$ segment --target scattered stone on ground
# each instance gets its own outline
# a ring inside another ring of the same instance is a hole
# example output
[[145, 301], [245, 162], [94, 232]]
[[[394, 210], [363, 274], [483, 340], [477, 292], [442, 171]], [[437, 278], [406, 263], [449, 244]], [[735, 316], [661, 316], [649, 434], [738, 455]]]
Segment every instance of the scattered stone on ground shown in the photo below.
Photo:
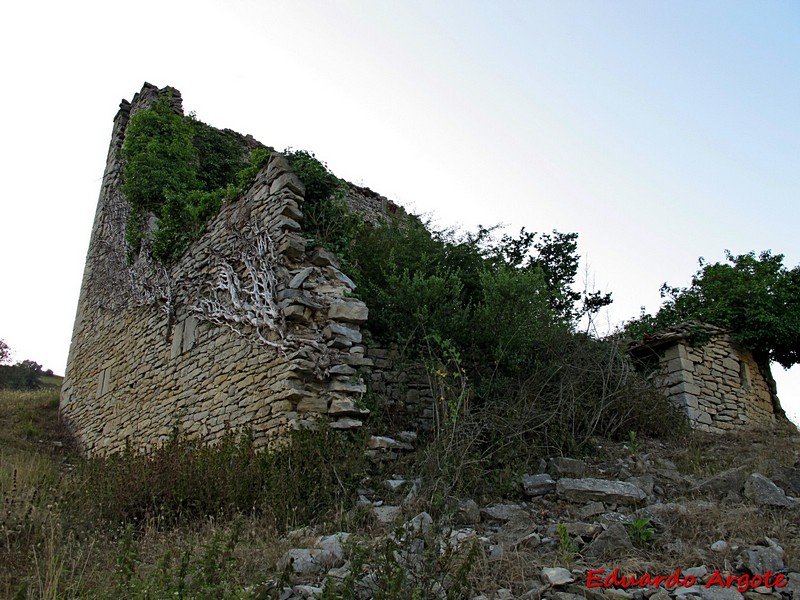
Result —
[[[319, 598], [325, 585], [341, 585], [355, 577], [356, 598], [367, 600], [379, 591], [383, 572], [378, 566], [391, 555], [395, 567], [408, 570], [407, 584], [413, 582], [434, 557], [452, 553], [463, 556], [477, 548], [483, 568], [499, 572], [513, 564], [540, 565], [538, 580], [499, 583], [470, 596], [471, 600], [525, 599], [530, 600], [800, 600], [800, 572], [796, 557], [788, 557], [779, 540], [766, 537], [744, 540], [734, 539], [724, 527], [702, 547], [694, 548], [689, 541], [692, 531], [669, 539], [662, 537], [677, 523], [690, 523], [695, 517], [725, 510], [730, 519], [748, 522], [768, 509], [786, 521], [788, 537], [800, 532], [792, 482], [799, 472], [795, 467], [762, 474], [743, 468], [726, 469], [712, 476], [682, 475], [671, 460], [643, 453], [605, 462], [558, 458], [541, 465], [543, 472], [521, 476], [517, 500], [480, 504], [473, 498], [452, 499], [450, 517], [440, 521], [423, 511], [417, 495], [422, 482], [396, 473], [360, 488], [358, 504], [374, 513], [376, 534], [364, 540], [342, 531], [321, 536], [307, 527], [288, 534], [286, 539], [296, 546], [283, 554], [278, 568], [291, 567], [293, 587], [281, 587], [281, 599]], [[644, 519], [665, 555], [696, 558], [681, 567], [681, 576], [696, 578], [694, 586], [627, 588], [621, 585], [587, 587], [588, 572], [599, 567], [610, 573], [619, 566], [620, 576], [672, 574], [648, 562], [650, 547], [636, 536], [635, 522]], [[735, 587], [705, 586], [715, 572], [732, 577], [760, 575], [767, 572], [784, 574], [788, 586], [780, 589], [759, 585], [742, 593]], [[394, 437], [372, 436], [372, 449], [394, 451], [413, 441], [413, 436], [403, 434]], [[364, 563], [352, 564], [351, 549], [356, 546], [372, 548]], [[395, 545], [389, 556], [376, 550], [387, 541]], [[447, 577], [443, 588], [437, 583], [438, 597], [447, 597]]]

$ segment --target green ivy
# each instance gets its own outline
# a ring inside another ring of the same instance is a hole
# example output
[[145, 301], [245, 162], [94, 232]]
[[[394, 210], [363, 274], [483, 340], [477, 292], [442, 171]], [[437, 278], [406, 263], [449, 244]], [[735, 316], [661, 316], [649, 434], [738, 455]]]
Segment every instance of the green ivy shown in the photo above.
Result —
[[236, 182], [238, 173], [249, 166], [244, 146], [240, 135], [229, 130], [220, 130], [210, 126], [190, 115], [189, 117], [194, 127], [193, 144], [197, 150], [198, 156], [198, 171], [197, 178], [205, 191], [213, 191], [226, 188], [230, 184]]
[[191, 122], [173, 110], [170, 102], [171, 94], [165, 94], [149, 109], [137, 111], [131, 119], [127, 129], [123, 148], [124, 168], [122, 189], [131, 205], [140, 211], [158, 212], [169, 194], [184, 194], [200, 186], [197, 178], [198, 155], [192, 141], [194, 132]]
[[155, 214], [158, 226], [151, 234], [153, 257], [167, 265], [178, 259], [203, 232], [208, 221], [218, 213], [224, 200], [235, 197], [266, 162], [271, 152], [270, 148], [259, 148], [250, 153], [243, 137], [229, 130], [218, 130], [198, 120], [192, 115], [185, 117], [173, 110], [169, 91], [158, 99], [150, 108], [138, 111], [132, 117], [126, 131], [122, 154], [124, 162], [122, 189], [130, 204], [126, 234], [131, 259], [138, 252], [148, 233], [149, 214]]
[[[249, 153], [245, 139], [235, 132], [215, 129], [191, 116], [184, 117], [171, 108], [171, 93], [166, 93], [148, 109], [137, 111], [132, 117], [127, 129], [122, 153], [124, 164], [122, 188], [130, 204], [126, 234], [131, 260], [149, 234], [152, 245], [152, 255], [162, 263], [169, 264], [180, 258], [205, 229], [206, 223], [218, 213], [224, 200], [233, 198], [249, 186], [258, 172], [268, 162], [272, 148], [260, 147]], [[290, 165], [306, 187], [303, 211], [310, 244], [322, 246], [342, 257], [346, 263], [354, 243], [364, 226], [363, 220], [349, 210], [344, 199], [347, 186], [310, 152], [300, 150], [286, 152]], [[157, 228], [148, 234], [148, 223], [151, 213], [157, 217]]]

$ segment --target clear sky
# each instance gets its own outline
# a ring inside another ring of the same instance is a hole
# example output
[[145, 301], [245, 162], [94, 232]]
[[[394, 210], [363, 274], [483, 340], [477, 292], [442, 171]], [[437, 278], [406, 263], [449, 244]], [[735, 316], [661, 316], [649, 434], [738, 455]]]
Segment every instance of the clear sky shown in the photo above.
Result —
[[[340, 176], [373, 189], [418, 212], [431, 213], [440, 225], [506, 224], [510, 229], [577, 231], [589, 279], [616, 299], [604, 321], [609, 326], [658, 308], [660, 284], [687, 285], [700, 257], [720, 261], [726, 248], [735, 253], [773, 249], [790, 267], [800, 263], [800, 8], [797, 1], [679, 1], [363, 0], [219, 1], [5, 2], [0, 11], [2, 90], [0, 97], [0, 154], [3, 197], [0, 214], [0, 333], [20, 359], [29, 358], [63, 374], [89, 236], [114, 117], [120, 98], [130, 99], [144, 81], [180, 89], [187, 109], [213, 125], [251, 134], [268, 145], [312, 150]], [[785, 372], [777, 365], [774, 369], [783, 405], [800, 420], [800, 369]]]

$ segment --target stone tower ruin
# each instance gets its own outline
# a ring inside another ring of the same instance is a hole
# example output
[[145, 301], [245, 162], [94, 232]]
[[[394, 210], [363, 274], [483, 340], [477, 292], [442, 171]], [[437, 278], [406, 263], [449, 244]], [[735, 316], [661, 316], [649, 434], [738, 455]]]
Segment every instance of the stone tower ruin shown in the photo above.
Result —
[[[376, 365], [391, 372], [392, 352], [375, 348], [371, 357], [362, 341], [361, 327], [370, 316], [366, 304], [351, 297], [353, 282], [340, 270], [336, 257], [321, 248], [308, 247], [302, 230], [305, 187], [282, 155], [274, 153], [249, 188], [225, 205], [178, 262], [166, 268], [143, 255], [130, 261], [124, 235], [129, 205], [121, 189], [122, 163], [121, 150], [132, 114], [150, 106], [165, 92], [147, 83], [131, 102], [123, 100], [117, 113], [88, 250], [59, 410], [86, 454], [105, 453], [126, 447], [148, 450], [178, 434], [213, 442], [227, 431], [250, 430], [257, 445], [264, 445], [273, 433], [323, 417], [336, 429], [358, 428], [368, 413], [361, 400], [366, 388], [361, 374]], [[351, 186], [346, 201], [369, 221], [398, 208], [368, 190]], [[173, 90], [171, 100], [174, 109], [182, 114], [181, 95]], [[413, 389], [412, 400], [419, 403], [424, 393]]]

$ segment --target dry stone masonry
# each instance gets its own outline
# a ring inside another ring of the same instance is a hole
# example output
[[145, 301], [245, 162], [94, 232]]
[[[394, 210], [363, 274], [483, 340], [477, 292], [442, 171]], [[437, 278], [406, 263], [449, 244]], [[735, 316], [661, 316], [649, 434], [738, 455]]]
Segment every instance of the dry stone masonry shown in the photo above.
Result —
[[676, 405], [683, 409], [693, 429], [717, 433], [754, 426], [774, 425], [776, 415], [783, 415], [775, 393], [775, 386], [768, 369], [758, 365], [750, 352], [735, 345], [727, 331], [707, 324], [689, 322], [651, 336], [631, 348], [632, 354], [640, 359], [657, 361], [656, 382]]
[[[371, 366], [360, 330], [370, 314], [363, 302], [348, 296], [355, 284], [339, 270], [336, 258], [322, 248], [307, 248], [302, 234], [304, 187], [283, 156], [275, 153], [242, 196], [226, 204], [184, 256], [169, 269], [155, 265], [143, 254], [129, 266], [124, 238], [127, 203], [120, 189], [122, 167], [120, 153], [130, 115], [153, 104], [164, 91], [147, 84], [131, 103], [123, 101], [117, 113], [87, 259], [61, 400], [61, 411], [87, 454], [124, 449], [125, 445], [147, 450], [179, 434], [212, 442], [228, 431], [251, 430], [257, 444], [265, 444], [271, 434], [324, 416], [335, 429], [360, 427], [367, 413], [362, 401], [366, 388], [360, 371]], [[173, 91], [172, 105], [181, 112], [181, 95]], [[356, 200], [364, 202], [371, 196], [361, 189]]]

